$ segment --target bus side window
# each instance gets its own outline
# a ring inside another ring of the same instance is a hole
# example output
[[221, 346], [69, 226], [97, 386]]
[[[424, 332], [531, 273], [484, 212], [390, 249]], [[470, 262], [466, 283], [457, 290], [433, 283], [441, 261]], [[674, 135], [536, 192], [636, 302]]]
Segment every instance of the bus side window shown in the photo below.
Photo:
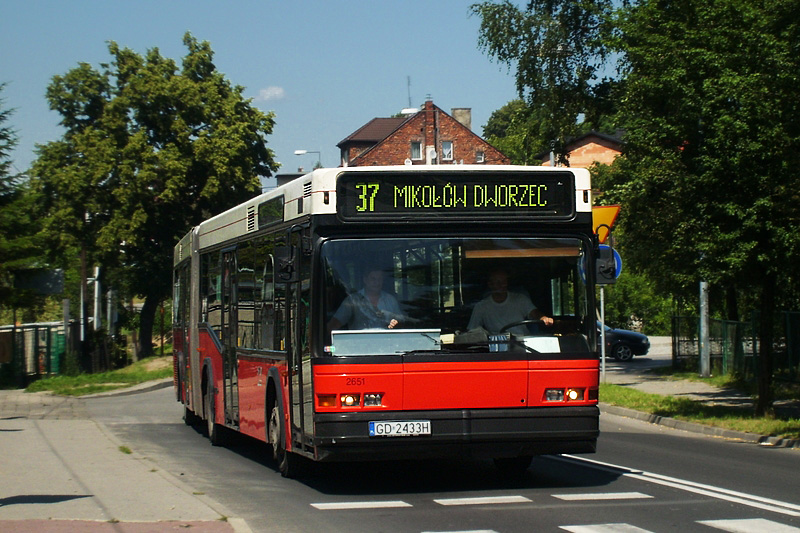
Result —
[[255, 327], [255, 316], [257, 303], [260, 299], [260, 288], [255, 285], [255, 260], [254, 247], [251, 241], [246, 241], [239, 244], [237, 251], [237, 260], [238, 272], [237, 276], [238, 316], [237, 322], [238, 326], [238, 346], [245, 348], [256, 348]]
[[264, 262], [260, 277], [261, 299], [259, 306], [259, 314], [257, 327], [259, 331], [259, 348], [267, 350], [274, 350], [274, 335], [275, 327], [274, 304], [274, 279], [273, 256], [269, 254], [264, 257]]
[[212, 330], [216, 333], [218, 337], [221, 335], [222, 319], [221, 280], [222, 275], [219, 252], [212, 252], [202, 256], [202, 281], [203, 307], [202, 311], [203, 315], [201, 321], [208, 323]]
[[287, 292], [285, 283], [275, 283], [274, 276], [274, 257], [271, 258], [272, 270], [270, 279], [272, 283], [273, 291], [273, 308], [272, 312], [274, 317], [272, 344], [269, 348], [279, 351], [285, 350], [286, 320], [286, 294]]

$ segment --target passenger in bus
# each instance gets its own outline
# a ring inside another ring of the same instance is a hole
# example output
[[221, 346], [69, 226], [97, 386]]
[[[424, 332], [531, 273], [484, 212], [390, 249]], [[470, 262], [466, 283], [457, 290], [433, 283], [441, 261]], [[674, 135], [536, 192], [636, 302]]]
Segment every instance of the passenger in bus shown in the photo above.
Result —
[[350, 330], [369, 329], [391, 329], [396, 327], [403, 318], [399, 304], [395, 297], [383, 290], [384, 272], [379, 269], [369, 269], [363, 277], [363, 288], [357, 292], [350, 294], [342, 303], [328, 324], [328, 331], [341, 329], [346, 325]]
[[[471, 330], [482, 327], [492, 334], [498, 334], [505, 325], [529, 319], [534, 320], [541, 320], [545, 325], [549, 326], [553, 324], [553, 318], [546, 316], [538, 310], [527, 295], [508, 291], [508, 273], [502, 269], [495, 269], [490, 274], [488, 279], [489, 295], [475, 305], [467, 328]], [[509, 330], [516, 334], [523, 335], [527, 333], [525, 326], [518, 326]]]

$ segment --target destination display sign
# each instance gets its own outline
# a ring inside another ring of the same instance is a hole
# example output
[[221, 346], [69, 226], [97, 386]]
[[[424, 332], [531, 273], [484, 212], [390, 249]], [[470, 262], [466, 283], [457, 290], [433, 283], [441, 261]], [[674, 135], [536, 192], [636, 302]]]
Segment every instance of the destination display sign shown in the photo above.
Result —
[[538, 218], [570, 219], [575, 213], [574, 175], [569, 171], [487, 172], [437, 172], [433, 171], [407, 172], [353, 172], [340, 175], [337, 184], [338, 213], [344, 220], [394, 218], [410, 218], [416, 215], [453, 218], [493, 218], [517, 215]]

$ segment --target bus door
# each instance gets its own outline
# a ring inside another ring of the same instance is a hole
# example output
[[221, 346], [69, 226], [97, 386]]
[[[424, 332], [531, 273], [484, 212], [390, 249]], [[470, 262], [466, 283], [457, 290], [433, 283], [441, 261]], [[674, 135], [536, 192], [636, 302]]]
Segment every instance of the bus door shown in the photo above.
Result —
[[222, 263], [223, 275], [222, 300], [222, 328], [223, 392], [225, 419], [226, 425], [238, 426], [239, 415], [237, 358], [236, 354], [238, 330], [238, 322], [237, 266], [235, 249], [223, 251]]
[[177, 362], [178, 401], [188, 403], [189, 379], [188, 364], [189, 332], [189, 324], [190, 286], [189, 269], [190, 263], [186, 262], [176, 270], [173, 291], [173, 349]]
[[288, 349], [290, 378], [289, 383], [289, 393], [291, 409], [291, 432], [293, 445], [304, 451], [310, 443], [309, 434], [313, 429], [313, 414], [310, 333], [310, 312], [311, 264], [309, 231], [306, 227], [303, 231], [295, 231], [290, 235], [297, 272], [296, 282], [288, 285], [287, 306], [289, 333], [288, 337], [289, 343]]

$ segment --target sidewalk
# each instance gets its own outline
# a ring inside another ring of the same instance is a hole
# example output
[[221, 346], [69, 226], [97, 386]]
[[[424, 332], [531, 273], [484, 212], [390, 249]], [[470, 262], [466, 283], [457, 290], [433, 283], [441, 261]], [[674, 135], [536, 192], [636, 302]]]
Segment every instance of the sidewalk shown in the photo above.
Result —
[[127, 533], [162, 532], [190, 529], [199, 533], [245, 533], [250, 531], [245, 521], [230, 518], [222, 506], [192, 489], [148, 460], [126, 449], [103, 425], [91, 420], [85, 407], [86, 400], [13, 390], [0, 392], [0, 501], [0, 530], [7, 532], [65, 533], [77, 531]]
[[[712, 405], [736, 406], [754, 408], [754, 402], [751, 397], [736, 390], [716, 387], [702, 382], [664, 379], [649, 372], [650, 369], [671, 364], [671, 337], [650, 337], [651, 347], [648, 355], [625, 363], [607, 364], [604, 382], [613, 384], [631, 387], [647, 393], [684, 398]], [[800, 440], [780, 438], [717, 428], [691, 422], [687, 422], [601, 403], [601, 412], [634, 418], [656, 424], [692, 432], [778, 447], [800, 447]], [[793, 416], [800, 411], [800, 401], [776, 402], [776, 409], [790, 410]]]

